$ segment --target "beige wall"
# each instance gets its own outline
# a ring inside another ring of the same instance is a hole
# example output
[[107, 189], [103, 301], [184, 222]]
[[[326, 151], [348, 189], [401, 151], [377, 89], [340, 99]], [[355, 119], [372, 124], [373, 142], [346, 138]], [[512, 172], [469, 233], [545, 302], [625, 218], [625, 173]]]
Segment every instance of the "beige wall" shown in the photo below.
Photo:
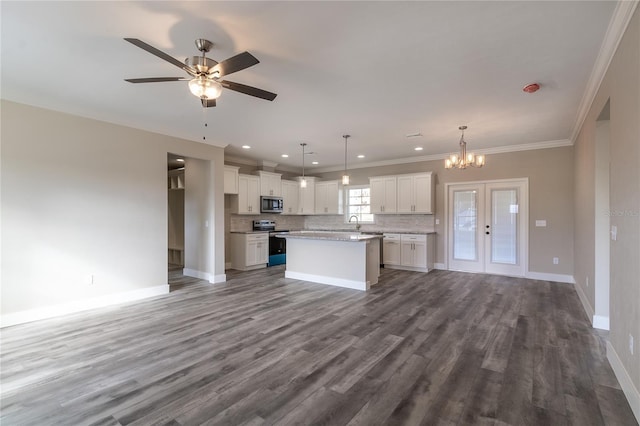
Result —
[[[38, 309], [167, 285], [168, 200], [167, 195], [167, 152], [203, 159], [208, 166], [206, 188], [211, 197], [205, 200], [204, 214], [210, 222], [209, 230], [199, 237], [206, 248], [204, 264], [195, 265], [199, 270], [218, 275], [224, 274], [223, 149], [202, 144], [6, 101], [2, 101], [1, 158], [2, 229], [1, 242], [2, 315]], [[92, 286], [87, 281], [92, 274], [95, 280]]]
[[[443, 160], [401, 164], [371, 168], [353, 169], [349, 171], [352, 184], [368, 184], [368, 177], [427, 171], [436, 173], [436, 218], [440, 220], [440, 225], [435, 225], [437, 250], [436, 263], [445, 262], [444, 241], [444, 189], [446, 183], [521, 178], [529, 178], [529, 271], [573, 276], [573, 147], [561, 147], [556, 148], [488, 155], [486, 166], [480, 169], [445, 170]], [[343, 172], [333, 172], [319, 175], [324, 179], [337, 179]], [[547, 228], [535, 228], [535, 219], [546, 219]], [[560, 257], [560, 264], [554, 265], [552, 261], [553, 257]], [[469, 143], [473, 146], [473, 140], [470, 135]]]
[[[610, 99], [610, 195], [611, 225], [618, 228], [618, 239], [610, 242], [610, 342], [635, 387], [636, 396], [640, 387], [640, 293], [640, 170], [640, 63], [640, 9], [637, 8], [616, 52], [583, 125], [575, 145], [575, 181], [576, 189], [575, 208], [576, 212], [575, 233], [576, 258], [575, 273], [578, 290], [585, 294], [592, 311], [595, 304], [595, 293], [593, 285], [586, 287], [586, 276], [593, 277], [595, 262], [605, 262], [607, 259], [596, 259], [594, 228], [596, 214], [595, 205], [595, 155], [596, 121], [606, 102]], [[629, 335], [633, 335], [635, 342], [634, 356], [628, 349]]]

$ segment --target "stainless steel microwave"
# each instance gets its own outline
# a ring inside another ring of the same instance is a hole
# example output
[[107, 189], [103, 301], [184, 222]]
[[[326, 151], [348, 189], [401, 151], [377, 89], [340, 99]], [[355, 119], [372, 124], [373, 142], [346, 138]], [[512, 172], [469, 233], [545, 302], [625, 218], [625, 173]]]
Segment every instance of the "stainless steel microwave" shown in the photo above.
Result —
[[260, 208], [261, 213], [283, 213], [283, 201], [282, 197], [266, 196], [261, 196], [260, 199], [261, 210]]

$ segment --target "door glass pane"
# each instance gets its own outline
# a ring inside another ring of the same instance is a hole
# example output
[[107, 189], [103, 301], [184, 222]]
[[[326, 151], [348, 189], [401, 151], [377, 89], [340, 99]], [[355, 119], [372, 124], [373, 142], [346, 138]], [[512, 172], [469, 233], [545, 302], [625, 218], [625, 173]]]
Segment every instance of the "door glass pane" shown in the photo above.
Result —
[[465, 191], [454, 191], [453, 196], [453, 211], [453, 255], [454, 259], [476, 261], [478, 256], [477, 247], [477, 192], [473, 190]]
[[513, 264], [517, 264], [517, 233], [518, 211], [517, 189], [491, 190], [492, 215], [491, 224], [491, 263]]

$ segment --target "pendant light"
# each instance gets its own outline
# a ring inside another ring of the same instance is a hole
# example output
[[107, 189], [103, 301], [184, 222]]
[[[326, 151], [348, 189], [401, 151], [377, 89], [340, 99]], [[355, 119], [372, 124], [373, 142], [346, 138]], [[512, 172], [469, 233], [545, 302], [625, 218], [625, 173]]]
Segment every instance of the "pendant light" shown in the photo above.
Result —
[[302, 146], [302, 178], [300, 181], [300, 187], [302, 188], [306, 188], [307, 186], [307, 182], [305, 176], [305, 148], [307, 144], [303, 142], [303, 143], [299, 144]]
[[349, 185], [350, 181], [349, 175], [347, 173], [347, 144], [348, 138], [352, 137], [346, 133], [343, 137], [345, 140], [345, 155], [344, 168], [344, 172], [342, 178], [342, 184], [345, 185]]
[[448, 169], [456, 168], [460, 169], [464, 169], [469, 166], [481, 168], [485, 163], [485, 155], [474, 155], [473, 153], [467, 154], [466, 145], [464, 138], [464, 132], [467, 128], [467, 126], [460, 126], [459, 128], [462, 132], [461, 138], [459, 143], [460, 149], [460, 154], [453, 154], [445, 160], [445, 168]]

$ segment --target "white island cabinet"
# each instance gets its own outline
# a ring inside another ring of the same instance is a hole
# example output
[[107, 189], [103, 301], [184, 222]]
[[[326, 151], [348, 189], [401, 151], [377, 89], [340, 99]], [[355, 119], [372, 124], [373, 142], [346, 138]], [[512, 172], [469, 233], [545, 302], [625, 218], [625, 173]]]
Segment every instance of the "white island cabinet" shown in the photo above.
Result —
[[401, 269], [420, 272], [428, 272], [433, 269], [434, 265], [435, 249], [435, 233], [432, 232], [424, 234], [408, 234], [384, 233], [383, 258], [383, 263], [385, 268], [394, 269]]
[[373, 285], [377, 284], [380, 273], [380, 235], [302, 231], [277, 236], [287, 239], [287, 257], [285, 277], [295, 279], [360, 290], [367, 290]]

